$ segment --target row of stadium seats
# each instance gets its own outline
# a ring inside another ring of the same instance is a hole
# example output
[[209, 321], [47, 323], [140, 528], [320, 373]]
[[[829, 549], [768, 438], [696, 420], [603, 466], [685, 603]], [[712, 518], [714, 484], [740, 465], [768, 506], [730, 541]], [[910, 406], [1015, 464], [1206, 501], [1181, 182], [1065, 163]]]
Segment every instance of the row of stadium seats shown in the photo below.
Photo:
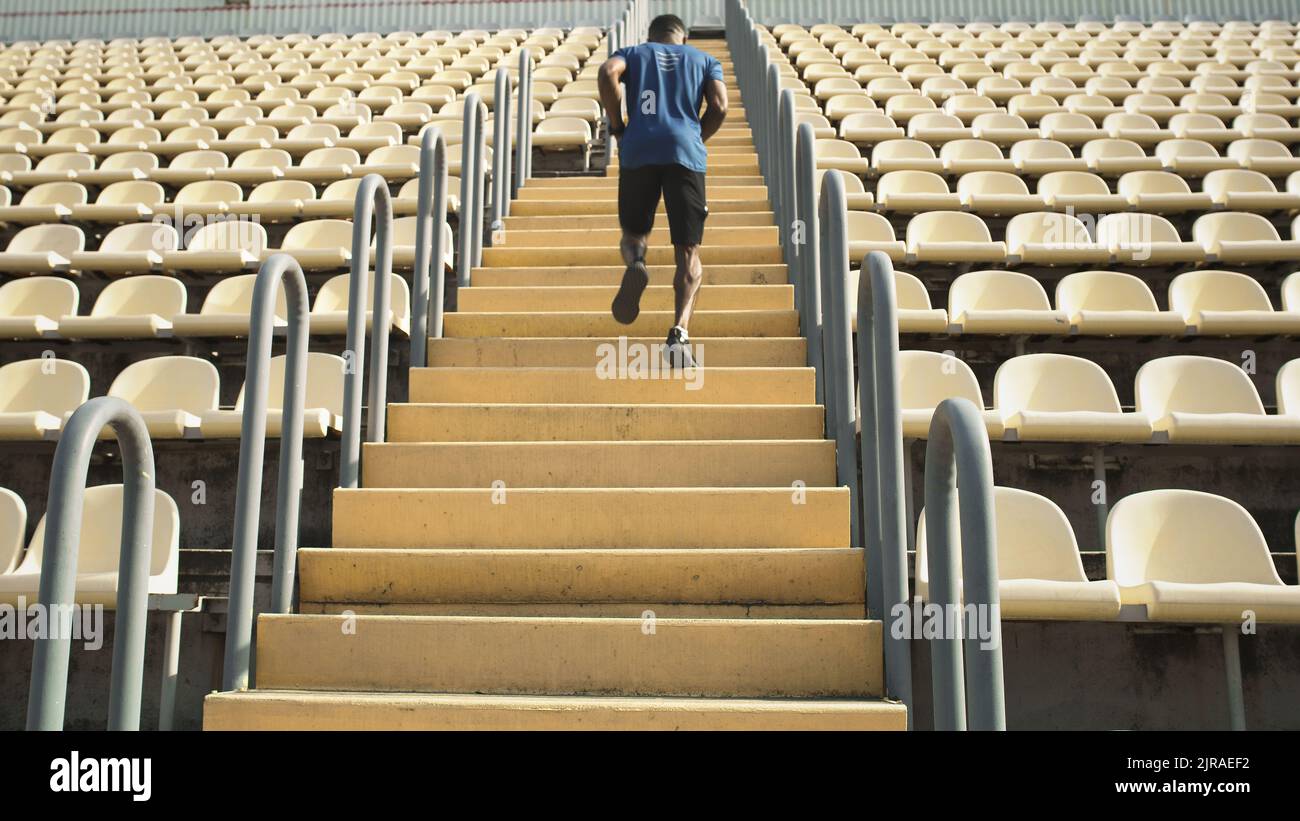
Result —
[[[1057, 281], [1054, 310], [1040, 281], [1023, 273], [1003, 270], [972, 271], [956, 276], [949, 287], [947, 310], [932, 307], [926, 287], [913, 274], [895, 270], [901, 333], [957, 334], [1031, 334], [1097, 336], [1215, 336], [1300, 334], [1300, 272], [1289, 275], [1282, 285], [1282, 311], [1275, 310], [1267, 293], [1257, 280], [1237, 272], [1205, 269], [1180, 273], [1169, 283], [1168, 310], [1160, 310], [1151, 289], [1138, 277], [1125, 272], [1097, 270], [1072, 272]], [[851, 288], [856, 288], [857, 271], [852, 274]]]
[[[1109, 620], [1119, 618], [1122, 606], [1142, 606], [1151, 621], [1237, 623], [1250, 610], [1261, 621], [1300, 621], [1300, 588], [1282, 583], [1262, 532], [1247, 510], [1229, 498], [1199, 491], [1166, 489], [1136, 493], [1118, 500], [1106, 521], [1106, 579], [1090, 581], [1084, 572], [1076, 539], [1068, 519], [1056, 504], [1043, 496], [1010, 487], [994, 488], [994, 510], [1000, 616], [1009, 619]], [[921, 598], [929, 598], [929, 580], [924, 511], [916, 528], [916, 591]], [[1300, 522], [1297, 518], [1296, 543], [1300, 546]]]
[[[102, 605], [108, 608], [116, 607], [118, 570], [123, 511], [123, 485], [109, 484], [86, 488], [82, 513], [74, 599], [80, 605]], [[18, 494], [0, 486], [0, 603], [13, 606], [21, 599], [32, 605], [38, 600], [47, 517], [41, 516], [30, 539], [25, 538], [28, 517], [26, 504]], [[179, 511], [173, 498], [162, 490], [155, 490], [153, 527], [147, 586], [148, 594], [171, 594], [177, 592], [179, 559], [180, 527]]]
[[[267, 232], [254, 213], [251, 218], [220, 218], [189, 233], [185, 250], [180, 248], [182, 234], [169, 222], [136, 222], [117, 226], [106, 233], [95, 251], [84, 250], [86, 235], [78, 226], [62, 224], [36, 224], [17, 232], [0, 258], [0, 272], [16, 275], [71, 272], [98, 272], [112, 276], [164, 271], [174, 273], [210, 273], [237, 272], [257, 268], [266, 258], [277, 253], [291, 253], [305, 270], [332, 270], [345, 268], [351, 263], [351, 219], [305, 219], [290, 227], [278, 248], [267, 248]], [[400, 269], [413, 267], [418, 216], [393, 219], [393, 265]], [[444, 264], [449, 267], [452, 259], [451, 228], [444, 222]], [[351, 217], [356, 201], [348, 199], [346, 213]], [[343, 199], [319, 201], [333, 203], [342, 211]]]
[[[142, 415], [152, 439], [204, 438], [238, 438], [241, 434], [244, 387], [233, 409], [219, 409], [220, 381], [216, 367], [207, 360], [188, 356], [162, 356], [142, 359], [126, 367], [115, 377], [107, 393], [133, 405]], [[0, 368], [0, 439], [31, 440], [54, 438], [74, 411], [90, 397], [90, 375], [83, 366], [73, 360], [45, 357], [8, 363]], [[340, 430], [346, 362], [338, 355], [312, 351], [308, 355], [303, 435], [319, 439]], [[268, 436], [278, 436], [281, 429], [285, 357], [281, 355], [270, 359], [267, 428]]]
[[[0, 286], [0, 339], [123, 339], [168, 337], [231, 338], [248, 336], [256, 273], [223, 278], [210, 289], [198, 313], [187, 313], [188, 290], [180, 280], [162, 275], [142, 275], [110, 282], [100, 293], [88, 315], [78, 315], [79, 291], [75, 282], [57, 277], [40, 276], [17, 279]], [[308, 318], [311, 334], [342, 335], [347, 331], [350, 273], [329, 278], [316, 293]], [[390, 328], [402, 334], [410, 333], [410, 290], [404, 278], [391, 273]], [[285, 326], [287, 313], [282, 289], [275, 308], [275, 325]], [[367, 324], [373, 324], [373, 304], [367, 312]], [[368, 275], [368, 287], [373, 281], [373, 273]]]
[[[1011, 441], [1071, 441], [1090, 442], [1232, 444], [1300, 444], [1300, 360], [1289, 361], [1276, 374], [1277, 415], [1267, 413], [1249, 376], [1236, 363], [1204, 356], [1176, 355], [1150, 360], [1139, 369], [1134, 384], [1135, 410], [1123, 411], [1110, 376], [1093, 361], [1079, 357], [1049, 352], [1015, 356], [1001, 364], [994, 379], [993, 406], [982, 413], [990, 438]], [[980, 408], [986, 408], [978, 380], [965, 361], [948, 353], [914, 350], [900, 351], [899, 374], [904, 437], [926, 439], [935, 407], [946, 398], [964, 397]]]

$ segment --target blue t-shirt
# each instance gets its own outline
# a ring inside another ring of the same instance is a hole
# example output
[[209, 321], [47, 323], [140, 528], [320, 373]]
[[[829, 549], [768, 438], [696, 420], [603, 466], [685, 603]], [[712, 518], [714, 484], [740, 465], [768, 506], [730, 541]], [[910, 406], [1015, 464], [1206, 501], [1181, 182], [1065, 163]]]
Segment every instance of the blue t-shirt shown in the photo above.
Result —
[[721, 65], [715, 58], [687, 45], [656, 43], [645, 43], [618, 50], [614, 56], [623, 58], [628, 67], [622, 75], [626, 88], [627, 127], [621, 143], [620, 162], [622, 166], [632, 168], [648, 165], [677, 164], [699, 172], [705, 172], [707, 155], [701, 136], [699, 114], [707, 80], [723, 80]]

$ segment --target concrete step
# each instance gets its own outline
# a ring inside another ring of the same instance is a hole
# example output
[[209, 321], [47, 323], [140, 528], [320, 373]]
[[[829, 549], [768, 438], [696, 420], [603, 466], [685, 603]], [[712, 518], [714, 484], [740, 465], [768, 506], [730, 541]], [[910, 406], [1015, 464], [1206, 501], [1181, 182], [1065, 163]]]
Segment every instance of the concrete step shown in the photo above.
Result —
[[[477, 366], [482, 367], [592, 367], [608, 357], [626, 358], [632, 351], [665, 343], [665, 338], [644, 337], [596, 338], [515, 338], [486, 337], [482, 338], [441, 338], [429, 340], [429, 367]], [[779, 338], [743, 337], [715, 338], [701, 340], [699, 349], [704, 355], [702, 365], [712, 367], [803, 367], [806, 363], [806, 342], [802, 337]]]
[[[507, 228], [500, 237], [500, 242], [494, 241], [493, 248], [510, 249], [537, 248], [564, 248], [606, 246], [617, 249], [623, 233], [616, 227], [600, 229], [527, 230]], [[775, 225], [734, 227], [706, 224], [703, 239], [703, 246], [777, 246], [779, 239], [778, 229]], [[652, 245], [671, 246], [670, 232], [666, 218], [653, 228], [649, 240]]]
[[[661, 337], [673, 326], [674, 316], [671, 311], [643, 311], [631, 325], [618, 324], [607, 309], [603, 311], [563, 313], [475, 313], [455, 312], [444, 315], [444, 334], [449, 337], [607, 337], [625, 334], [630, 337]], [[737, 336], [789, 337], [798, 335], [798, 314], [793, 311], [714, 311], [704, 310], [693, 315], [690, 330], [693, 344], [708, 337]]]
[[824, 415], [820, 405], [567, 404], [423, 403], [403, 403], [389, 405], [386, 433], [390, 442], [659, 440], [670, 434], [675, 440], [725, 439], [809, 439], [823, 435]]
[[488, 488], [501, 481], [508, 487], [554, 488], [721, 487], [781, 487], [800, 482], [809, 487], [832, 487], [836, 485], [835, 442], [826, 439], [749, 440], [518, 442], [367, 443], [362, 446], [362, 486], [369, 488]]
[[[624, 266], [618, 264], [609, 266], [561, 267], [517, 267], [475, 268], [472, 272], [473, 287], [616, 285], [621, 282]], [[704, 285], [785, 284], [790, 282], [785, 264], [745, 265], [714, 265], [703, 266]], [[648, 267], [651, 286], [671, 286], [675, 273], [675, 265], [652, 265]]]
[[405, 730], [420, 731], [491, 730], [508, 731], [537, 730], [723, 730], [814, 731], [819, 730], [906, 731], [906, 710], [903, 705], [880, 700], [729, 699], [562, 696], [496, 696], [472, 694], [356, 693], [263, 690], [238, 693], [214, 693], [205, 700], [204, 730]]
[[303, 549], [299, 552], [301, 612], [340, 614], [344, 608], [355, 612], [418, 615], [588, 616], [638, 618], [648, 608], [660, 617], [864, 618], [864, 552], [856, 549], [672, 550], [358, 550]]
[[263, 614], [258, 621], [257, 680], [262, 689], [373, 692], [479, 693], [490, 694], [745, 697], [877, 697], [881, 695], [881, 624], [865, 620], [687, 619], [542, 618], [289, 615]]
[[[490, 287], [476, 286], [459, 291], [459, 310], [469, 312], [563, 312], [608, 310], [618, 290], [615, 285], [559, 286], [548, 288], [506, 286]], [[697, 309], [738, 310], [774, 310], [794, 308], [793, 285], [718, 285], [701, 290], [696, 303]], [[643, 310], [669, 311], [674, 308], [675, 290], [669, 285], [651, 285], [643, 292], [640, 304]]]
[[672, 404], [814, 404], [814, 372], [812, 368], [708, 367], [671, 371], [641, 370], [642, 378], [633, 378], [638, 362], [633, 360], [608, 367], [549, 368], [487, 367], [414, 368], [410, 370], [409, 395], [410, 402], [533, 403], [639, 404], [660, 402]]
[[[512, 214], [518, 216], [607, 216], [616, 215], [616, 188], [610, 188], [614, 193], [602, 197], [589, 196], [587, 191], [571, 192], [568, 198], [559, 197], [548, 199], [518, 199], [511, 206]], [[708, 205], [711, 217], [720, 213], [770, 211], [771, 207], [764, 188], [762, 193], [748, 198], [740, 197], [724, 198], [715, 191], [709, 192]], [[665, 215], [666, 211], [661, 201], [657, 214]], [[756, 190], [759, 186], [746, 186], [743, 190]]]
[[[617, 189], [618, 183], [617, 177], [599, 176], [569, 176], [563, 177], [530, 180], [523, 191], [535, 190], [540, 187], [547, 189], [559, 188], [570, 189], [605, 188]], [[729, 177], [726, 181], [728, 185], [745, 185], [760, 186], [766, 184], [762, 176], [755, 176]]]
[[499, 487], [479, 489], [336, 489], [333, 501], [333, 546], [337, 548], [700, 548], [849, 547], [850, 502], [847, 488], [592, 488], [568, 489]]
[[[617, 215], [610, 214], [605, 216], [592, 215], [584, 216], [513, 216], [505, 218], [505, 228], [508, 236], [510, 232], [519, 230], [572, 231], [611, 230], [621, 232]], [[753, 212], [722, 213], [710, 214], [707, 220], [707, 228], [774, 226], [774, 216], [770, 210]], [[661, 209], [657, 214], [667, 214]], [[666, 227], [666, 223], [660, 223], [660, 227]]]
[[[608, 200], [617, 201], [617, 185], [585, 185], [570, 187], [555, 186], [549, 187], [528, 186], [520, 190], [520, 195], [512, 207], [512, 211], [519, 213], [516, 209], [523, 203], [539, 201]], [[717, 183], [706, 179], [706, 191], [710, 208], [715, 200], [729, 200], [766, 201], [768, 194], [766, 186], [742, 180], [740, 184], [731, 184], [734, 180], [727, 179], [724, 174]]]
[[[565, 266], [617, 265], [623, 262], [616, 242], [597, 247], [582, 246], [562, 247], [492, 247], [483, 249], [482, 263], [486, 266], [522, 267], [532, 265]], [[774, 264], [783, 262], [781, 247], [774, 244], [761, 246], [703, 245], [698, 251], [702, 264], [736, 264], [757, 263]], [[646, 263], [653, 265], [674, 264], [675, 254], [672, 245], [649, 245], [646, 252]], [[743, 231], [760, 229], [721, 229]]]

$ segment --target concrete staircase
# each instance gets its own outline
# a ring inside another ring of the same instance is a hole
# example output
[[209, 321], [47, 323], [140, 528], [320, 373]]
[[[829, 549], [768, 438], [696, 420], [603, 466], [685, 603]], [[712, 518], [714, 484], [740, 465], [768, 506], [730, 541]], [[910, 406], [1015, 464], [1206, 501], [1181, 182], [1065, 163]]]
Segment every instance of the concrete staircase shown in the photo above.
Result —
[[[657, 350], [650, 353], [656, 378], [624, 378], [600, 365], [662, 342], [672, 322], [671, 251], [662, 214], [649, 253], [652, 281], [633, 326], [617, 325], [608, 310], [623, 268], [617, 249], [616, 175], [530, 180], [513, 207], [502, 243], [490, 248], [431, 349], [430, 367], [410, 371], [410, 403], [390, 407], [388, 442], [364, 447], [362, 487], [334, 493], [332, 548], [300, 551], [300, 613], [259, 617], [256, 659], [257, 691], [210, 695], [204, 712], [207, 729], [904, 729], [905, 709], [882, 699], [881, 622], [865, 620], [863, 552], [850, 548], [848, 490], [836, 487], [833, 443], [826, 441], [772, 214], [734, 82], [729, 122], [710, 144], [710, 218], [704, 247], [705, 282], [691, 330], [705, 367], [687, 374], [660, 369]], [[729, 78], [733, 72], [722, 40], [694, 42], [719, 57]]]

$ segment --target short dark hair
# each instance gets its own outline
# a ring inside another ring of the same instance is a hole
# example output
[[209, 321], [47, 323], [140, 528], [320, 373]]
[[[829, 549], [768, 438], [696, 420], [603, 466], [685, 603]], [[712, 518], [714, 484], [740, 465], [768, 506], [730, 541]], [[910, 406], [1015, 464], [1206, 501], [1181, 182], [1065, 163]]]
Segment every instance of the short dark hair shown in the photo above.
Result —
[[662, 38], [678, 30], [685, 36], [686, 28], [684, 23], [677, 15], [665, 14], [654, 18], [649, 25], [648, 34], [649, 39], [654, 40]]

